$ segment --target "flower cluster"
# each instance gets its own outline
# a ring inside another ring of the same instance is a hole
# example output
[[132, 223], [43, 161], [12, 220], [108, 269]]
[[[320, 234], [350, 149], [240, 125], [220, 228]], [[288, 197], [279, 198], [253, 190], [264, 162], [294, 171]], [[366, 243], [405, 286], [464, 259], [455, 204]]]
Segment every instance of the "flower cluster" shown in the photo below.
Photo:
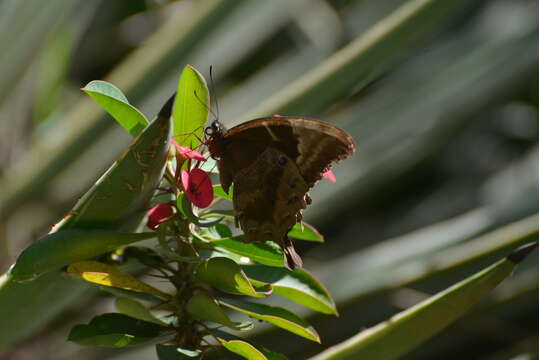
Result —
[[[181, 145], [173, 139], [171, 144], [176, 153], [177, 166], [180, 168], [185, 161], [189, 162], [188, 169], [191, 168], [191, 160], [197, 161], [195, 167], [190, 170], [183, 170], [179, 171], [180, 177], [179, 182], [186, 196], [192, 204], [199, 208], [205, 208], [209, 206], [213, 200], [213, 188], [211, 180], [208, 174], [203, 170], [197, 167], [199, 163], [208, 160], [203, 155], [196, 151]], [[151, 230], [156, 230], [159, 224], [165, 222], [173, 217], [173, 206], [169, 203], [161, 203], [149, 210], [147, 214], [147, 225]]]

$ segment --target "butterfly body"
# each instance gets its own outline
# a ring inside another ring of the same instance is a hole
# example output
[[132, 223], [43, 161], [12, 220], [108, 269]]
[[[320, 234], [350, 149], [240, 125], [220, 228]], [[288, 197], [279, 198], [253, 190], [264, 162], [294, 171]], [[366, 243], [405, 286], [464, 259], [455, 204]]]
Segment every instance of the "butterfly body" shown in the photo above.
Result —
[[301, 267], [301, 261], [286, 233], [302, 218], [301, 212], [311, 202], [307, 192], [333, 163], [351, 155], [355, 149], [355, 144], [348, 134], [335, 126], [311, 119], [286, 117], [269, 117], [249, 121], [227, 130], [218, 122], [214, 121], [207, 131], [209, 138], [207, 142], [211, 156], [217, 160], [222, 188], [227, 192], [234, 182], [234, 193], [233, 200], [237, 221], [244, 232], [246, 241], [274, 241], [284, 249], [287, 268]]

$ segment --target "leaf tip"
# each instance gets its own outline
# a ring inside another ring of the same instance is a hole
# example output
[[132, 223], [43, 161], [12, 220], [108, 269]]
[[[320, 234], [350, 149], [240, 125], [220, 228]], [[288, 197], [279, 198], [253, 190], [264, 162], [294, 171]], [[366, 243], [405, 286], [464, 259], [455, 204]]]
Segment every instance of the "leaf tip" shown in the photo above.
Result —
[[535, 248], [539, 246], [539, 241], [537, 241], [537, 242], [525, 244], [512, 251], [507, 257], [508, 260], [515, 264], [518, 264], [524, 260]]
[[174, 93], [167, 101], [163, 106], [160, 111], [158, 115], [158, 117], [162, 118], [163, 117], [168, 118], [170, 117], [172, 113], [172, 109], [176, 95], [176, 93]]

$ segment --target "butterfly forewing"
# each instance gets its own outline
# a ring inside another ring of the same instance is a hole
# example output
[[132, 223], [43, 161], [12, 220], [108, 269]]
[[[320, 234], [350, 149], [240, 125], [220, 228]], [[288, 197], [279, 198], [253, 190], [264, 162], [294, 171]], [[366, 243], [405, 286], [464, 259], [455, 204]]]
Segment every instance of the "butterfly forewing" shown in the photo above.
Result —
[[282, 151], [294, 161], [305, 180], [311, 188], [321, 177], [323, 172], [334, 162], [344, 159], [354, 153], [355, 147], [353, 139], [343, 130], [335, 126], [313, 119], [289, 117], [271, 117], [252, 120], [230, 129], [225, 139], [226, 154], [225, 161], [231, 163], [227, 167], [234, 172], [251, 163], [261, 154], [264, 149], [270, 146]]

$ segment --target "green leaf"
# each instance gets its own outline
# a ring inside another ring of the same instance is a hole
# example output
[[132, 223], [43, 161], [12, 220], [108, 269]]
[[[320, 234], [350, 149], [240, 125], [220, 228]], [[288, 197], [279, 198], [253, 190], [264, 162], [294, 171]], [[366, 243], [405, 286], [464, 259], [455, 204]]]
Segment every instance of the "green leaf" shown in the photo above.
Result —
[[[50, 232], [53, 233], [70, 229], [106, 229], [113, 231], [134, 229], [141, 222], [156, 187], [161, 179], [168, 153], [168, 142], [171, 134], [170, 117], [168, 111], [172, 101], [164, 105], [159, 115], [100, 178], [96, 183], [77, 203], [72, 209]], [[0, 349], [5, 349], [41, 328], [80, 296], [88, 287], [86, 283], [75, 281], [59, 271], [54, 271], [46, 274], [37, 280], [23, 283], [17, 281], [11, 273], [0, 278], [0, 318], [9, 318], [11, 321], [0, 321]], [[72, 239], [71, 247], [84, 247], [85, 239]], [[54, 253], [62, 263], [69, 263], [71, 259], [62, 259], [63, 253]], [[19, 324], [15, 329], [13, 323]]]
[[111, 231], [81, 230], [72, 229], [52, 233], [43, 237], [36, 242], [25, 249], [20, 255], [10, 273], [15, 281], [28, 281], [34, 279], [43, 274], [50, 271], [57, 270], [70, 263], [81, 260], [94, 258], [98, 256], [116, 249], [124, 245], [143, 240], [155, 237], [155, 233], [122, 233]]
[[232, 237], [232, 232], [228, 226], [224, 224], [221, 223], [214, 226], [202, 229], [199, 235], [212, 240], [218, 240], [220, 239]]
[[218, 339], [218, 340], [227, 350], [237, 354], [247, 359], [257, 359], [280, 360], [287, 360], [286, 356], [282, 354], [268, 350], [268, 349], [253, 341], [249, 341], [234, 335], [230, 334], [218, 329], [212, 329], [211, 331], [212, 335]]
[[171, 135], [170, 112], [174, 97], [171, 97], [163, 107], [155, 120], [131, 144], [112, 166], [100, 177], [94, 185], [76, 204], [64, 219], [55, 225], [52, 232], [56, 232], [60, 229], [75, 228], [104, 229], [133, 228], [139, 225], [146, 212], [149, 203], [162, 177], [169, 150], [169, 140]]
[[[134, 299], [146, 301], [154, 304], [161, 304], [163, 301], [162, 297], [158, 296], [152, 294], [144, 293], [107, 286], [99, 286], [99, 290], [113, 295], [117, 297], [127, 297], [134, 300]], [[75, 283], [82, 283], [90, 285], [90, 283], [78, 281]], [[72, 279], [71, 277], [65, 277]]]
[[265, 265], [277, 267], [284, 267], [284, 259], [282, 251], [278, 245], [270, 241], [264, 242], [257, 242], [247, 243], [242, 240], [244, 235], [242, 235], [231, 238], [211, 241], [215, 247], [219, 247], [227, 250], [233, 253], [247, 257], [254, 261]]
[[200, 357], [201, 351], [199, 350], [192, 350], [179, 347], [175, 345], [168, 345], [156, 344], [156, 350], [159, 360], [191, 360], [196, 359]]
[[156, 295], [167, 299], [172, 296], [138, 280], [132, 276], [121, 271], [114, 266], [94, 261], [81, 261], [69, 265], [67, 271], [69, 275], [76, 277], [89, 282], [105, 286], [109, 286], [132, 291]]
[[134, 258], [140, 263], [146, 266], [154, 268], [160, 268], [171, 269], [170, 267], [163, 259], [158, 253], [151, 249], [146, 247], [134, 246], [129, 246], [124, 250], [123, 254], [128, 258]]
[[320, 338], [317, 332], [312, 326], [296, 315], [285, 309], [257, 303], [247, 302], [235, 299], [223, 298], [219, 298], [219, 303], [229, 308], [240, 312], [257, 319], [265, 321], [298, 335], [313, 341], [320, 343]]
[[241, 295], [246, 295], [259, 298], [264, 297], [270, 294], [272, 290], [271, 285], [263, 285], [260, 289], [256, 289], [249, 281], [245, 274], [241, 269], [237, 263], [230, 259], [223, 257], [215, 257], [207, 260], [198, 267], [196, 275], [198, 280], [209, 284], [226, 293]]
[[177, 94], [173, 109], [174, 138], [180, 145], [188, 147], [192, 149], [197, 149], [204, 135], [204, 130], [208, 115], [210, 105], [207, 86], [205, 80], [201, 74], [191, 66], [187, 65], [183, 70], [179, 80]]
[[198, 294], [200, 295], [195, 295], [190, 298], [187, 304], [187, 310], [194, 318], [199, 320], [215, 322], [236, 330], [248, 330], [253, 327], [251, 323], [245, 324], [242, 323], [238, 324], [233, 322], [222, 308], [218, 304], [215, 300], [206, 295]]
[[130, 317], [122, 314], [112, 313], [108, 313], [93, 318], [89, 324], [83, 324], [77, 325], [72, 328], [67, 340], [83, 345], [88, 345], [104, 347], [115, 347], [117, 348], [136, 345], [146, 342], [161, 335], [167, 328], [157, 324], [136, 319]]
[[233, 187], [229, 188], [229, 193], [227, 194], [224, 190], [221, 185], [213, 185], [214, 195], [229, 201], [232, 201], [233, 199]]
[[288, 234], [288, 236], [299, 240], [319, 242], [324, 242], [324, 238], [322, 234], [321, 234], [311, 225], [304, 222], [302, 223], [296, 223], [292, 229]]
[[154, 316], [153, 315], [146, 306], [139, 302], [130, 298], [121, 297], [116, 299], [115, 306], [118, 312], [136, 319], [142, 320], [155, 323], [161, 325], [166, 326], [166, 324], [161, 321]]
[[200, 227], [210, 227], [215, 225], [222, 221], [223, 217], [216, 218], [212, 219], [206, 219], [198, 217], [193, 211], [192, 204], [184, 193], [181, 193], [177, 198], [177, 205], [183, 215], [190, 221]]
[[242, 339], [226, 340], [218, 337], [219, 342], [229, 351], [241, 356], [246, 359], [251, 360], [287, 360], [286, 356], [269, 350], [259, 345], [255, 345]]
[[86, 92], [89, 95], [104, 109], [128, 132], [134, 137], [139, 135], [149, 123], [145, 116], [137, 109], [130, 104], [124, 94], [114, 85], [104, 81], [96, 80], [87, 84], [82, 90]]
[[503, 259], [493, 265], [408, 309], [373, 327], [362, 331], [346, 341], [323, 352], [312, 359], [321, 360], [331, 359], [336, 360], [369, 359], [374, 358], [382, 360], [399, 358], [403, 355], [427, 340], [455, 321], [499, 284], [502, 280], [511, 275], [515, 268], [515, 263], [507, 259]]
[[335, 304], [331, 296], [327, 290], [313, 275], [302, 269], [296, 269], [292, 271], [282, 268], [269, 267], [260, 265], [247, 265], [242, 267], [245, 273], [252, 283], [258, 285], [269, 283], [272, 285], [274, 294], [287, 298], [297, 303], [319, 312], [327, 314], [338, 314]]

